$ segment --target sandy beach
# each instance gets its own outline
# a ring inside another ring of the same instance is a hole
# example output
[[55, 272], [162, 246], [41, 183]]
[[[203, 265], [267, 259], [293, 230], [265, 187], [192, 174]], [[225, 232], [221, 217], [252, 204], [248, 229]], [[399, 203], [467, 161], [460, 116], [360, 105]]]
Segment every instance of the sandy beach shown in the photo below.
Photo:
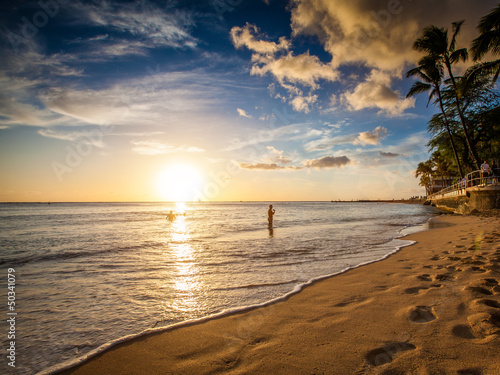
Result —
[[242, 374], [482, 374], [492, 375], [500, 374], [500, 217], [442, 215], [433, 220], [435, 228], [409, 235], [405, 238], [416, 242], [388, 258], [315, 283], [284, 301], [249, 311], [145, 336], [117, 345], [64, 374], [207, 374], [221, 373]]

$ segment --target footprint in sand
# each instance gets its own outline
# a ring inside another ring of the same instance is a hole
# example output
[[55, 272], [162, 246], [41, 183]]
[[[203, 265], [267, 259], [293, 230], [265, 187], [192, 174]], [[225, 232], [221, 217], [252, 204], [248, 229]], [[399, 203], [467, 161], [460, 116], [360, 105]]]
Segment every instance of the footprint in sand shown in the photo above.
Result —
[[482, 370], [478, 368], [469, 368], [467, 369], [459, 370], [457, 371], [457, 375], [482, 375]]
[[448, 280], [452, 280], [454, 277], [448, 274], [439, 274], [435, 276], [434, 275], [434, 280], [443, 281]]
[[488, 299], [480, 299], [475, 301], [476, 305], [481, 306], [485, 306], [493, 308], [500, 309], [500, 303], [494, 300]]
[[473, 282], [463, 289], [470, 291], [483, 295], [491, 295], [495, 294], [500, 291], [500, 287], [498, 281], [493, 278], [488, 278]]
[[470, 327], [465, 325], [457, 325], [453, 327], [452, 332], [454, 336], [465, 339], [474, 339], [475, 337], [471, 331]]
[[473, 332], [478, 335], [484, 337], [500, 333], [500, 312], [483, 312], [485, 313], [480, 313], [469, 316], [467, 319], [470, 325]]
[[417, 276], [418, 279], [424, 281], [432, 281], [432, 280], [430, 276], [430, 274], [424, 274]]
[[485, 263], [484, 261], [476, 259], [474, 259], [471, 257], [467, 257], [465, 258], [464, 258], [460, 261], [464, 264], [479, 265], [484, 265]]
[[372, 350], [366, 354], [365, 358], [367, 363], [373, 366], [378, 366], [386, 364], [392, 362], [394, 358], [403, 352], [416, 349], [415, 345], [405, 342], [393, 342], [395, 343], [390, 343], [382, 347]]
[[471, 266], [470, 268], [473, 272], [484, 273], [488, 271], [483, 267], [475, 266]]
[[403, 291], [404, 293], [409, 294], [419, 294], [420, 292], [421, 291], [430, 289], [430, 287], [437, 288], [438, 288], [442, 287], [442, 284], [432, 284], [428, 287], [429, 286], [420, 286], [408, 288]]
[[432, 307], [424, 306], [415, 306], [417, 307], [412, 307], [410, 310], [409, 316], [409, 320], [416, 323], [426, 323], [434, 320], [438, 318], [436, 316], [433, 312], [433, 308]]
[[485, 295], [492, 295], [493, 293], [489, 290], [483, 287], [479, 286], [469, 286], [465, 288], [465, 289], [473, 292], [478, 294]]

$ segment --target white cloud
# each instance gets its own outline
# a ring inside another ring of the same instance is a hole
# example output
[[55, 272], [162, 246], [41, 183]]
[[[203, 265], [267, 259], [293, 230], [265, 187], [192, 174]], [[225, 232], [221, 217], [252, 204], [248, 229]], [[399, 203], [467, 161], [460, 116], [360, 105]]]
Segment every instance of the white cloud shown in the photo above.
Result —
[[401, 98], [400, 91], [394, 91], [391, 87], [392, 77], [387, 73], [377, 70], [372, 70], [365, 82], [360, 82], [353, 91], [344, 93], [342, 98], [351, 111], [355, 111], [367, 108], [376, 108], [380, 109], [379, 114], [383, 113], [393, 117], [402, 115], [406, 109], [414, 107], [415, 102], [415, 98]]
[[298, 95], [291, 100], [291, 104], [294, 109], [295, 110], [301, 112], [309, 113], [311, 109], [311, 105], [317, 102], [318, 97], [317, 95], [313, 95], [305, 96]]
[[41, 129], [36, 132], [40, 135], [44, 137], [73, 142], [80, 142], [93, 145], [99, 148], [104, 148], [103, 134], [100, 130], [77, 131], [60, 131], [53, 129]]
[[21, 102], [16, 98], [11, 96], [7, 97], [6, 95], [0, 95], [0, 118], [0, 124], [7, 126], [20, 124], [38, 126], [42, 126], [46, 124], [48, 119], [49, 114], [45, 111], [41, 110], [30, 104]]
[[240, 116], [243, 117], [251, 119], [253, 117], [244, 110], [239, 108], [238, 109], [237, 107], [237, 111]]
[[90, 124], [138, 125], [168, 128], [176, 127], [204, 112], [216, 107], [220, 92], [214, 82], [218, 79], [213, 77], [208, 78], [204, 75], [195, 73], [159, 73], [144, 79], [134, 79], [123, 81], [113, 86], [97, 90], [86, 89], [86, 90], [54, 88], [45, 92], [40, 98], [47, 108], [55, 113], [66, 116], [68, 120], [76, 120], [79, 124], [83, 123]]
[[308, 52], [295, 56], [290, 52], [286, 55], [279, 58], [263, 56], [255, 60], [251, 70], [251, 74], [258, 75], [264, 75], [268, 73], [272, 74], [282, 86], [286, 87], [286, 83], [298, 84], [302, 84], [314, 89], [319, 88], [318, 81], [322, 79], [329, 81], [336, 81], [339, 77], [339, 73], [328, 64], [322, 63], [317, 56], [311, 55]]
[[131, 141], [132, 147], [132, 151], [138, 154], [152, 156], [161, 154], [178, 152], [197, 153], [204, 152], [205, 150], [201, 148], [193, 146], [181, 146], [177, 147], [165, 144], [159, 141], [153, 140], [135, 140]]
[[[119, 41], [132, 41], [132, 45], [128, 52], [135, 55], [139, 50], [135, 47], [141, 46], [148, 48], [163, 46], [179, 48], [183, 47], [194, 48], [198, 43], [197, 39], [190, 35], [189, 30], [194, 24], [193, 18], [189, 12], [179, 10], [173, 11], [170, 8], [167, 12], [150, 2], [144, 2], [139, 6], [135, 3], [129, 3], [106, 1], [96, 5], [85, 3], [75, 2], [71, 6], [78, 17], [79, 22], [112, 29], [119, 33], [123, 34], [123, 38], [116, 38], [123, 49], [126, 44]], [[95, 40], [113, 42], [113, 38], [99, 38], [100, 34], [93, 39]]]
[[353, 143], [353, 144], [370, 145], [375, 145], [379, 144], [380, 140], [384, 138], [387, 134], [387, 129], [383, 127], [379, 126], [372, 131], [372, 132], [368, 131], [362, 132], [360, 133]]
[[347, 134], [335, 136], [331, 136], [332, 130], [324, 132], [322, 137], [318, 139], [307, 142], [304, 147], [305, 151], [310, 152], [327, 150], [335, 146], [344, 144], [363, 145], [377, 145], [387, 134], [387, 129], [378, 125], [373, 131], [367, 131], [354, 134]]
[[270, 156], [270, 161], [282, 164], [287, 164], [291, 163], [291, 159], [287, 158], [284, 156], [284, 152], [283, 150], [279, 150], [275, 148], [272, 146], [267, 146], [266, 148], [270, 151], [271, 155]]
[[[231, 40], [236, 48], [245, 47], [260, 54], [273, 54], [281, 50], [288, 50], [292, 44], [284, 37], [281, 37], [278, 43], [263, 40], [259, 40], [254, 36], [259, 34], [259, 30], [256, 26], [247, 23], [244, 27], [233, 27], [230, 32]], [[260, 39], [266, 36], [259, 35]]]
[[166, 153], [169, 147], [159, 142], [153, 141], [132, 141], [131, 144], [133, 145], [132, 150], [134, 152], [141, 155], [146, 155], [151, 156], [158, 155]]
[[[263, 40], [266, 36], [260, 35], [257, 26], [248, 24], [243, 27], [233, 27], [230, 32], [233, 43], [236, 48], [245, 47], [253, 52], [251, 74], [263, 76], [270, 73], [288, 93], [288, 98], [294, 110], [309, 113], [311, 105], [317, 101], [317, 96], [311, 92], [321, 87], [319, 85], [320, 80], [329, 81], [335, 81], [339, 79], [339, 73], [332, 65], [324, 63], [316, 56], [310, 55], [308, 51], [299, 55], [295, 55], [290, 51], [291, 43], [284, 37], [279, 38], [279, 43]], [[284, 98], [280, 93], [276, 93], [274, 84], [269, 86], [271, 94], [277, 98]], [[310, 90], [309, 95], [304, 95], [300, 86], [304, 86]]]

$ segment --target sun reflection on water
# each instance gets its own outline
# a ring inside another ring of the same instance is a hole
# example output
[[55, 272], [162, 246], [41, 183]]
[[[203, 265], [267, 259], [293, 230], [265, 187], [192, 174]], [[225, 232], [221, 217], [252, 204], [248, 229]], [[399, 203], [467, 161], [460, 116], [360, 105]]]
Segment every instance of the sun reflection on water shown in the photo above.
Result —
[[[171, 224], [170, 240], [168, 246], [170, 250], [167, 255], [171, 257], [169, 260], [174, 262], [173, 289], [175, 296], [171, 301], [171, 307], [176, 310], [184, 312], [188, 315], [192, 315], [202, 307], [199, 305], [203, 303], [200, 300], [203, 293], [199, 293], [203, 287], [203, 283], [200, 277], [200, 271], [197, 260], [197, 250], [190, 244], [191, 239], [189, 221], [186, 216], [179, 215]], [[176, 210], [179, 214], [185, 209], [185, 205], [177, 203]]]

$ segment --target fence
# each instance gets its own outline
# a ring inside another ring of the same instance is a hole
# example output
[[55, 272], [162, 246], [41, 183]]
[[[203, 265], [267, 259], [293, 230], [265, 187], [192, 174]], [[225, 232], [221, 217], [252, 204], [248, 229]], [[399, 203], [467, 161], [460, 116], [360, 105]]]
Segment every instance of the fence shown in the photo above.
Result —
[[444, 198], [446, 196], [452, 196], [465, 195], [468, 188], [475, 187], [485, 187], [489, 185], [497, 185], [500, 173], [500, 168], [498, 168], [487, 174], [486, 174], [480, 170], [477, 170], [470, 173], [460, 181], [454, 184], [435, 193], [428, 195], [427, 198], [428, 199]]

